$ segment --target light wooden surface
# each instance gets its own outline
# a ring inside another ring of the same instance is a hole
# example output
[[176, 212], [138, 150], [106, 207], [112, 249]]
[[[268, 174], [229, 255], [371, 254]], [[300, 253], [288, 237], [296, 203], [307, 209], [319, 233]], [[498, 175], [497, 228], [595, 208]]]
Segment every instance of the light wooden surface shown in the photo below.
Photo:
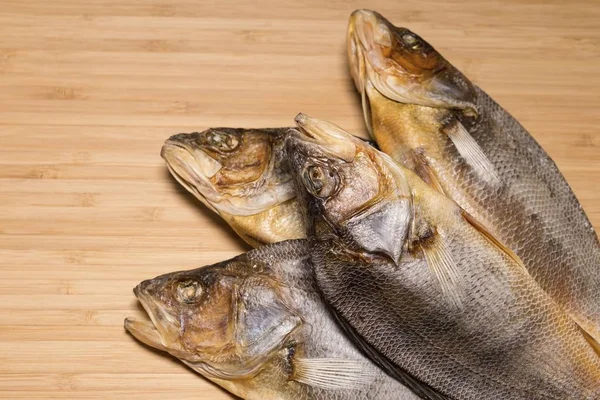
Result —
[[564, 172], [596, 227], [600, 226], [600, 3], [596, 1], [397, 1], [379, 2], [311, 1], [254, 2], [137, 0], [0, 0], [0, 398], [147, 399], [225, 399], [229, 396], [167, 356], [147, 350], [124, 332], [123, 318], [142, 314], [130, 289], [141, 280], [163, 273], [220, 261], [246, 249], [232, 231], [180, 189], [169, 176], [158, 153], [163, 141], [172, 134], [217, 126], [289, 126], [298, 111], [333, 121], [357, 133], [364, 132], [359, 103], [347, 70], [345, 54], [345, 29], [349, 13], [355, 8], [370, 7], [422, 35], [511, 112], [531, 131]]

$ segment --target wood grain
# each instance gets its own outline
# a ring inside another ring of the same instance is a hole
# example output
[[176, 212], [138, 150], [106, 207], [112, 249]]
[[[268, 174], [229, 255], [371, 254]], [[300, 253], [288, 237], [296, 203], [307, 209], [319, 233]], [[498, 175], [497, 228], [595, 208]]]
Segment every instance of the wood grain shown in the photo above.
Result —
[[354, 8], [375, 8], [395, 22], [418, 32], [511, 112], [530, 130], [564, 172], [596, 227], [600, 226], [600, 112], [600, 4], [597, 0], [459, 1], [297, 1], [261, 2], [166, 0], [0, 0], [0, 276], [0, 398], [147, 399], [225, 399], [229, 396], [172, 359], [141, 346], [125, 333], [122, 326], [125, 316], [142, 314], [130, 289], [140, 281], [164, 272], [220, 261], [246, 249], [228, 227], [189, 197], [169, 176], [158, 153], [163, 141], [172, 134], [218, 126], [288, 126], [298, 111], [335, 122], [356, 133], [364, 132], [358, 100], [347, 70], [344, 45], [347, 17]]

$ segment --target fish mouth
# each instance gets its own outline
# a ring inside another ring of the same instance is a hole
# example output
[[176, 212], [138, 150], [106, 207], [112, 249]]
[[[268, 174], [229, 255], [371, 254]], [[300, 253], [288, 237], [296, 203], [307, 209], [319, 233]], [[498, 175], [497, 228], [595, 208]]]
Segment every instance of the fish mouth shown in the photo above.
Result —
[[148, 294], [145, 288], [150, 284], [150, 281], [144, 281], [134, 288], [134, 294], [148, 315], [149, 320], [145, 320], [131, 317], [127, 317], [124, 322], [124, 326], [127, 331], [138, 340], [143, 343], [156, 349], [170, 353], [180, 358], [184, 358], [185, 354], [182, 350], [179, 340], [179, 321], [161, 309], [160, 305]]
[[124, 326], [127, 331], [139, 341], [153, 348], [166, 352], [170, 351], [162, 344], [159, 333], [154, 324], [150, 321], [142, 320], [131, 317], [127, 317], [124, 322]]
[[181, 325], [178, 319], [163, 311], [159, 304], [148, 292], [156, 283], [152, 280], [146, 280], [137, 285], [133, 290], [134, 294], [146, 312], [149, 319], [142, 319], [130, 317], [125, 318], [124, 323], [124, 329], [139, 341], [155, 349], [166, 352], [176, 357], [200, 373], [204, 370], [203, 363], [199, 361], [199, 355], [188, 352], [181, 346], [180, 335]]
[[[419, 88], [426, 83], [419, 71], [413, 71], [409, 73], [397, 62], [390, 58], [389, 53], [394, 51], [393, 32], [395, 28], [383, 17], [378, 13], [365, 9], [354, 11], [350, 18], [347, 35], [348, 53], [351, 71], [357, 89], [361, 95], [364, 116], [369, 114], [369, 93], [375, 90], [385, 97], [400, 103], [409, 104], [429, 105], [431, 102]], [[371, 131], [371, 121], [367, 121], [367, 125]]]
[[[360, 73], [360, 68], [356, 65], [352, 64], [353, 61], [370, 61], [371, 67], [377, 70], [385, 70], [385, 59], [380, 48], [392, 48], [392, 32], [385, 19], [377, 13], [369, 10], [361, 9], [353, 12], [350, 16], [347, 33], [347, 41], [352, 70]], [[361, 75], [357, 73], [357, 77]]]
[[209, 208], [215, 212], [220, 213], [212, 204], [220, 202], [222, 197], [210, 180], [221, 170], [222, 166], [219, 162], [202, 150], [198, 148], [191, 148], [180, 142], [168, 138], [161, 150], [161, 156], [165, 161], [170, 172], [177, 181], [188, 191]]
[[[356, 87], [361, 97], [361, 105], [363, 109], [363, 117], [369, 134], [373, 137], [373, 130], [369, 92], [376, 90], [391, 99], [398, 101], [398, 99], [384, 94], [387, 86], [385, 80], [380, 75], [386, 76], [386, 59], [383, 55], [380, 47], [376, 46], [374, 27], [378, 25], [381, 18], [378, 14], [368, 10], [355, 10], [350, 17], [347, 32], [347, 48], [350, 72]], [[378, 30], [380, 46], [392, 47], [391, 33], [387, 28]]]
[[301, 134], [294, 134], [290, 135], [293, 139], [310, 143], [317, 145], [323, 150], [347, 162], [353, 161], [357, 153], [357, 144], [363, 144], [360, 140], [351, 135], [338, 126], [327, 121], [312, 118], [300, 112], [295, 118], [295, 121]]
[[367, 82], [375, 79], [375, 75], [382, 74], [391, 74], [391, 70], [394, 69], [394, 73], [399, 74], [404, 71], [398, 69], [396, 63], [391, 63], [389, 58], [385, 56], [386, 50], [393, 48], [392, 33], [392, 27], [388, 26], [390, 24], [380, 15], [372, 11], [363, 9], [354, 11], [350, 17], [347, 33], [347, 37], [348, 53], [351, 73], [359, 92], [365, 91]]
[[356, 10], [351, 14], [347, 30], [347, 48], [350, 72], [357, 89], [361, 94], [364, 90], [364, 85], [366, 74], [364, 63], [365, 61], [361, 42], [357, 34], [356, 19], [355, 15], [363, 10]]
[[[147, 295], [141, 287], [147, 282], [147, 280], [134, 288], [134, 294], [148, 315], [149, 321], [131, 317], [127, 317], [124, 321], [124, 327], [129, 334], [139, 341], [155, 349], [166, 352], [176, 357], [192, 369], [201, 374], [209, 378], [214, 378], [231, 379], [236, 374], [221, 371], [221, 368], [213, 366], [209, 363], [204, 362], [200, 360], [201, 354], [192, 354], [185, 352], [177, 340], [179, 335], [177, 321], [169, 317], [166, 313], [158, 314], [160, 307], [152, 300], [151, 296]], [[169, 327], [168, 324], [174, 324]]]

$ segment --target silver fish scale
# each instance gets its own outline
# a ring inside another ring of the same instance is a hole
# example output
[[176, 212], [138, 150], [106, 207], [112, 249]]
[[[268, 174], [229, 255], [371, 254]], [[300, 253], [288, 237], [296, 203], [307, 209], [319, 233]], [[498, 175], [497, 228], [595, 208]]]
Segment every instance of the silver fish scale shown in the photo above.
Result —
[[491, 161], [504, 185], [497, 188], [492, 187], [467, 168], [458, 155], [448, 158], [450, 164], [443, 167], [451, 171], [455, 182], [467, 196], [450, 192], [450, 197], [487, 227], [519, 256], [536, 281], [570, 314], [577, 317], [585, 330], [593, 326], [596, 330], [592, 335], [600, 333], [600, 246], [596, 235], [588, 219], [568, 184], [554, 163], [534, 139], [518, 122], [481, 90], [477, 88], [477, 107], [483, 111], [483, 121], [470, 133]]
[[[459, 400], [492, 399], [558, 399], [600, 399], [600, 388], [585, 368], [592, 368], [598, 377], [600, 361], [567, 318], [553, 306], [552, 300], [531, 281], [527, 274], [495, 267], [499, 262], [480, 254], [477, 246], [462, 245], [459, 239], [449, 245], [458, 264], [466, 267], [460, 269], [461, 279], [469, 289], [460, 312], [454, 311], [445, 304], [437, 282], [423, 260], [413, 258], [406, 254], [398, 267], [392, 264], [342, 260], [329, 249], [336, 244], [329, 242], [320, 243], [311, 254], [320, 288], [345, 325], [362, 346], [373, 348], [400, 370], [405, 371], [449, 398]], [[556, 326], [569, 326], [570, 335], [558, 335]]]
[[[337, 324], [331, 311], [326, 306], [319, 294], [308, 258], [310, 251], [306, 240], [293, 240], [264, 246], [251, 251], [246, 254], [251, 262], [267, 266], [271, 275], [289, 289], [289, 300], [294, 303], [290, 305], [299, 312], [306, 324], [310, 325], [310, 331], [305, 337], [303, 358], [333, 358], [368, 361], [345, 335]], [[356, 389], [327, 389], [301, 384], [291, 381], [289, 385], [293, 385], [294, 400], [378, 400], [419, 400], [418, 396], [382, 371], [378, 369], [372, 381], [366, 385]], [[263, 383], [256, 381], [257, 385], [263, 384], [268, 387], [271, 377], [258, 375], [257, 379], [264, 379]]]

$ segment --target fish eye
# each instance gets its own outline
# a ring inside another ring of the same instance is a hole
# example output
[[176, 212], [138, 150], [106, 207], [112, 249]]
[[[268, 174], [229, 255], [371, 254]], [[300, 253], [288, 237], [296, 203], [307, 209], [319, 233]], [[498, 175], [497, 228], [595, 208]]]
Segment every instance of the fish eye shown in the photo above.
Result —
[[401, 37], [403, 42], [411, 48], [411, 49], [416, 50], [420, 48], [421, 47], [421, 43], [420, 41], [414, 34], [410, 33], [404, 33]]
[[239, 145], [239, 139], [235, 135], [223, 132], [216, 131], [212, 131], [207, 134], [207, 141], [209, 145], [213, 147], [217, 150], [225, 152], [229, 152], [235, 150]]
[[332, 169], [327, 167], [316, 165], [312, 165], [307, 167], [303, 175], [305, 183], [305, 185], [310, 193], [317, 197], [324, 198], [329, 197], [335, 193], [339, 184], [339, 178], [336, 172]]
[[178, 286], [177, 293], [179, 301], [186, 303], [191, 303], [195, 301], [202, 293], [202, 289], [197, 282], [191, 281], [184, 282], [180, 282]]

